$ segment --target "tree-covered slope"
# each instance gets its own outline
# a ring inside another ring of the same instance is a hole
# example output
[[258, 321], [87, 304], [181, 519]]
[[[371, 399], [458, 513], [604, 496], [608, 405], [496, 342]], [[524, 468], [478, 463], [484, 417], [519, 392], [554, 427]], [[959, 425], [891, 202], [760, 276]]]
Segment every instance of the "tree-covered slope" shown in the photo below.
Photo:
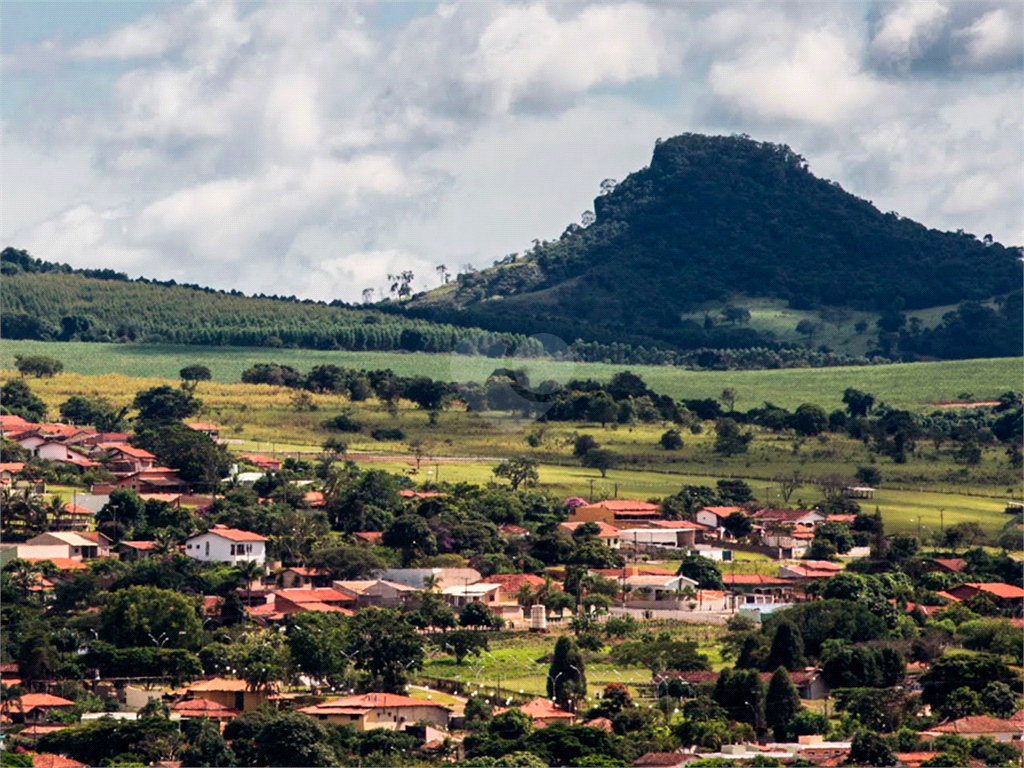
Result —
[[[736, 294], [784, 298], [795, 308], [844, 307], [882, 312], [909, 310], [981, 300], [1019, 290], [1022, 276], [1018, 250], [967, 234], [935, 231], [892, 212], [886, 214], [832, 182], [813, 176], [803, 158], [785, 146], [753, 141], [746, 137], [716, 137], [688, 134], [657, 143], [650, 166], [634, 173], [595, 200], [595, 221], [586, 228], [570, 225], [557, 241], [538, 243], [528, 254], [510, 257], [494, 269], [460, 275], [455, 285], [412, 301], [409, 310], [422, 316], [450, 319], [456, 309], [463, 321], [490, 327], [513, 325], [519, 332], [551, 326], [571, 328], [580, 336], [641, 335], [684, 347], [707, 343], [707, 330], [680, 315], [707, 301], [721, 301]], [[743, 340], [725, 339], [727, 347]], [[743, 330], [727, 329], [734, 337]]]

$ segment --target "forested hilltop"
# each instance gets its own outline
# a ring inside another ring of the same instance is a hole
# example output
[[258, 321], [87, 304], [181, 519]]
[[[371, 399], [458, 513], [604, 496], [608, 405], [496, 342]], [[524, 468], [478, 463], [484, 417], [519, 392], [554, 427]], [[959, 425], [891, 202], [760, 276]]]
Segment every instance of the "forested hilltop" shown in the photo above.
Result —
[[[528, 333], [538, 329], [598, 341], [642, 338], [681, 348], [754, 346], [765, 337], [743, 324], [742, 297], [777, 297], [796, 310], [855, 309], [882, 313], [876, 329], [891, 335], [877, 344], [881, 352], [955, 357], [1020, 354], [1020, 250], [996, 244], [990, 236], [935, 231], [892, 212], [884, 213], [830, 181], [814, 177], [803, 158], [784, 145], [757, 142], [743, 136], [717, 137], [688, 134], [657, 143], [650, 165], [617, 184], [609, 178], [581, 225], [571, 224], [556, 241], [535, 242], [531, 252], [508, 255], [493, 268], [459, 275], [451, 284], [409, 301], [405, 311], [418, 316]], [[907, 311], [996, 298], [1001, 302], [979, 309], [972, 304], [932, 333], [907, 321]], [[712, 303], [729, 302], [739, 305], [727, 326], [709, 314], [703, 324], [685, 316]], [[966, 345], [961, 337], [964, 330], [974, 338]]]

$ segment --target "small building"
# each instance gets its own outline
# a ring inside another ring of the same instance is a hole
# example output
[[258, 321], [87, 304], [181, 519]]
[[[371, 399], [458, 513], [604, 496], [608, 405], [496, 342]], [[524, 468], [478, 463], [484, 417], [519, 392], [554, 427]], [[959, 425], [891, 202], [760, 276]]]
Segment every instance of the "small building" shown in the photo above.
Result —
[[170, 705], [170, 711], [179, 715], [181, 719], [207, 719], [221, 723], [230, 721], [239, 715], [239, 711], [212, 699], [198, 698], [186, 698]]
[[868, 499], [872, 499], [876, 489], [868, 486], [849, 486], [844, 489], [844, 495], [849, 498]]
[[784, 579], [758, 574], [723, 574], [722, 579], [724, 586], [738, 595], [739, 602], [746, 604], [779, 603], [785, 594], [791, 591], [794, 586], [792, 582]]
[[725, 521], [730, 515], [738, 512], [746, 515], [746, 513], [740, 506], [709, 506], [702, 508], [696, 512], [695, 517], [696, 522], [710, 529], [715, 529], [723, 527]]
[[359, 531], [351, 533], [355, 539], [357, 544], [374, 545], [378, 545], [383, 535], [383, 531]]
[[370, 580], [337, 580], [332, 582], [332, 586], [340, 592], [354, 599], [358, 608], [369, 607], [394, 608], [405, 606], [424, 590], [414, 587], [382, 579], [372, 579]]
[[418, 491], [410, 489], [402, 489], [397, 492], [399, 497], [406, 499], [423, 499], [436, 497], [442, 495], [439, 491]]
[[117, 544], [117, 551], [121, 560], [132, 562], [154, 554], [157, 543], [153, 541], [133, 541], [123, 540]]
[[826, 519], [825, 515], [815, 510], [761, 510], [753, 516], [758, 523], [766, 526], [770, 524], [789, 527], [798, 526], [806, 526], [812, 528]]
[[325, 722], [352, 725], [357, 731], [366, 731], [378, 728], [400, 731], [409, 726], [425, 721], [447, 730], [452, 709], [440, 704], [395, 694], [368, 693], [329, 700], [319, 704], [301, 708], [297, 711]]
[[28, 545], [68, 546], [69, 551], [66, 557], [76, 560], [88, 560], [109, 557], [111, 540], [101, 533], [93, 532], [89, 536], [82, 532], [66, 531], [54, 531], [40, 534], [24, 542]]
[[1024, 711], [1020, 710], [1008, 719], [999, 719], [984, 715], [967, 716], [959, 719], [945, 722], [920, 733], [920, 737], [927, 743], [945, 734], [953, 734], [968, 738], [977, 738], [983, 736], [987, 736], [999, 742], [1009, 742], [1020, 739], [1024, 729]]
[[230, 528], [222, 525], [215, 525], [206, 532], [189, 538], [185, 542], [185, 555], [202, 562], [221, 562], [234, 564], [251, 560], [262, 565], [266, 562], [266, 548], [267, 538], [253, 532]]
[[27, 693], [18, 698], [5, 700], [3, 704], [3, 710], [11, 719], [13, 723], [18, 724], [22, 723], [29, 724], [39, 723], [44, 720], [50, 712], [70, 710], [74, 706], [74, 702], [64, 698], [44, 693]]
[[105, 463], [107, 467], [111, 472], [130, 475], [154, 468], [156, 464], [156, 456], [148, 451], [130, 445], [124, 442], [103, 442], [96, 445], [96, 450], [109, 456]]
[[57, 463], [70, 464], [80, 468], [92, 468], [100, 466], [97, 462], [93, 461], [83, 450], [68, 444], [61, 439], [44, 438], [35, 447], [30, 449], [35, 457]]
[[425, 589], [429, 579], [434, 581], [434, 590], [439, 591], [451, 586], [470, 584], [474, 584], [482, 580], [480, 572], [471, 568], [391, 568], [379, 575], [381, 579], [421, 589]]
[[323, 612], [337, 612], [350, 613], [348, 607], [355, 607], [356, 602], [352, 597], [332, 588], [308, 588], [284, 589], [272, 592], [274, 612], [290, 615], [304, 611]]
[[456, 610], [472, 602], [478, 602], [491, 606], [501, 602], [502, 593], [500, 584], [478, 582], [473, 584], [451, 585], [441, 590], [441, 597]]
[[282, 462], [278, 459], [269, 457], [259, 454], [242, 454], [239, 458], [265, 471], [275, 471], [280, 470]]
[[251, 690], [244, 680], [232, 680], [219, 677], [192, 684], [184, 690], [186, 697], [194, 700], [203, 699], [214, 702], [225, 708], [245, 712], [252, 711], [268, 700], [271, 695], [275, 692], [274, 688]]
[[597, 536], [599, 540], [611, 549], [616, 550], [620, 549], [621, 545], [621, 533], [620, 529], [606, 521], [598, 520], [589, 520], [585, 521], [565, 522], [559, 524], [559, 528], [567, 532], [571, 536], [581, 525], [590, 524], [596, 525], [599, 529]]
[[281, 573], [278, 580], [281, 587], [285, 589], [312, 587], [326, 587], [331, 583], [330, 570], [295, 566], [286, 568]]
[[1001, 608], [1005, 610], [1019, 610], [1024, 604], [1024, 590], [1019, 587], [1001, 582], [968, 582], [948, 589], [945, 591], [961, 602], [981, 594], [985, 595], [991, 599]]
[[678, 601], [682, 590], [689, 588], [693, 590], [695, 595], [698, 582], [685, 576], [664, 572], [658, 575], [649, 572], [644, 574], [639, 573], [636, 566], [626, 566], [619, 580], [624, 590], [630, 592], [629, 602], [633, 604], [666, 601]]
[[541, 697], [537, 697], [516, 708], [531, 718], [534, 728], [542, 728], [554, 723], [560, 723], [571, 724], [576, 718], [575, 714], [561, 708], [551, 700]]
[[690, 762], [697, 760], [702, 756], [695, 753], [673, 752], [649, 752], [641, 756], [632, 764], [634, 768], [681, 768]]
[[94, 517], [94, 512], [86, 507], [71, 503], [67, 503], [63, 507], [60, 515], [53, 520], [53, 524], [55, 529], [63, 531], [69, 531], [86, 532], [91, 527]]
[[966, 566], [966, 561], [960, 558], [933, 558], [926, 566], [929, 571], [947, 573], [960, 573]]
[[153, 467], [119, 478], [115, 484], [118, 488], [133, 490], [140, 494], [157, 493], [177, 493], [186, 494], [190, 491], [188, 484], [181, 479], [177, 470], [166, 467]]
[[197, 422], [193, 423], [187, 423], [186, 426], [195, 431], [203, 433], [215, 441], [219, 441], [220, 429], [221, 429], [219, 425], [211, 423], [206, 423]]
[[702, 531], [706, 528], [699, 524], [687, 521], [659, 521], [654, 527], [632, 528], [624, 528], [619, 530], [619, 538], [623, 546], [636, 548], [645, 547], [661, 547], [673, 549], [686, 548], [693, 548], [696, 543], [696, 535], [698, 531]]
[[575, 507], [570, 510], [568, 521], [572, 523], [593, 522], [603, 522], [607, 523], [622, 522], [650, 521], [664, 517], [659, 505], [654, 503], [632, 500], [609, 499], [582, 506]]

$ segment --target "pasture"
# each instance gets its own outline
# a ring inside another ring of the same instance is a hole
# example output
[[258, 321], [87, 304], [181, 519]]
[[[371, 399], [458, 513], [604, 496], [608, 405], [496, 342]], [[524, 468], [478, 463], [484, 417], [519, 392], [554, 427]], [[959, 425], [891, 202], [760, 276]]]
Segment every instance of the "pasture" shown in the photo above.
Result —
[[[814, 504], [822, 498], [814, 479], [831, 474], [850, 476], [857, 466], [875, 466], [884, 478], [873, 500], [862, 502], [866, 510], [878, 505], [890, 531], [925, 534], [966, 519], [978, 522], [988, 533], [996, 533], [1008, 518], [1003, 513], [1007, 500], [1020, 497], [1021, 481], [998, 446], [986, 448], [979, 466], [966, 467], [953, 463], [950, 446], [939, 451], [923, 440], [910, 461], [902, 465], [872, 453], [863, 443], [834, 434], [801, 442], [785, 436], [758, 431], [748, 453], [726, 458], [713, 452], [713, 428], [706, 423], [701, 434], [684, 433], [682, 449], [666, 452], [658, 443], [666, 424], [605, 427], [595, 424], [555, 422], [544, 424], [499, 415], [446, 410], [432, 423], [425, 412], [404, 401], [394, 417], [373, 400], [355, 404], [338, 395], [312, 395], [315, 411], [296, 410], [293, 391], [275, 386], [202, 382], [197, 393], [205, 405], [197, 420], [216, 422], [231, 451], [316, 456], [329, 433], [320, 423], [346, 409], [364, 426], [361, 434], [335, 434], [347, 442], [349, 457], [362, 465], [410, 475], [416, 483], [439, 481], [485, 484], [494, 480], [492, 470], [502, 458], [525, 455], [539, 461], [539, 487], [562, 496], [646, 498], [669, 496], [686, 484], [714, 486], [720, 478], [746, 479], [762, 502], [784, 504], [776, 478], [797, 471], [805, 481], [790, 498], [790, 504]], [[65, 373], [50, 379], [32, 379], [30, 384], [56, 417], [59, 405], [73, 395], [105, 398], [118, 407], [129, 404], [137, 390], [168, 383], [169, 379]], [[598, 471], [582, 467], [572, 456], [573, 439], [586, 433], [615, 454], [619, 464], [602, 477]], [[369, 433], [378, 428], [401, 429], [404, 440], [377, 441]], [[527, 444], [527, 436], [535, 437], [536, 447]]]
[[482, 381], [498, 366], [525, 367], [535, 382], [550, 378], [563, 383], [573, 378], [606, 381], [625, 368], [640, 374], [654, 391], [678, 398], [716, 398], [726, 386], [737, 391], [736, 407], [742, 411], [769, 401], [789, 410], [809, 401], [831, 410], [837, 407], [847, 386], [871, 392], [889, 405], [919, 411], [929, 411], [932, 403], [962, 399], [989, 400], [1008, 390], [1020, 388], [1023, 359], [1011, 358], [831, 368], [746, 371], [694, 371], [668, 366], [631, 366], [602, 363], [557, 362], [423, 353], [327, 351], [292, 349], [111, 344], [5, 340], [0, 351], [0, 368], [12, 369], [15, 354], [51, 356], [62, 361], [67, 372], [91, 375], [121, 374], [134, 377], [175, 378], [184, 365], [205, 364], [212, 370], [215, 383], [239, 382], [242, 371], [258, 362], [278, 362], [305, 372], [316, 365], [331, 363], [343, 367], [369, 369], [389, 368], [401, 376], [422, 375], [441, 380]]

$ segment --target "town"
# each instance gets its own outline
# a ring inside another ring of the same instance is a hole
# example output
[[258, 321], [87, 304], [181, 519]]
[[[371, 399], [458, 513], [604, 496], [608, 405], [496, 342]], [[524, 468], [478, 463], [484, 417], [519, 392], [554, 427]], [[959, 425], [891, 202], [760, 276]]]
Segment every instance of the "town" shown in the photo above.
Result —
[[[181, 385], [137, 392], [134, 421], [103, 419], [102, 408], [79, 396], [61, 406], [62, 414], [85, 413], [84, 424], [2, 415], [3, 597], [2, 730], [6, 759], [32, 755], [33, 765], [636, 765], [1019, 765], [1024, 724], [1019, 693], [1024, 599], [1019, 561], [990, 546], [976, 523], [956, 522], [927, 542], [907, 533], [887, 534], [870, 485], [831, 478], [822, 501], [811, 506], [763, 505], [742, 479], [690, 486], [662, 499], [557, 497], [534, 486], [536, 470], [526, 458], [501, 461], [487, 485], [419, 480], [415, 468], [396, 474], [351, 460], [343, 443], [331, 436], [314, 457], [229, 451], [216, 423], [191, 421], [197, 384], [183, 373]], [[24, 379], [7, 383], [4, 403], [38, 405]]]

